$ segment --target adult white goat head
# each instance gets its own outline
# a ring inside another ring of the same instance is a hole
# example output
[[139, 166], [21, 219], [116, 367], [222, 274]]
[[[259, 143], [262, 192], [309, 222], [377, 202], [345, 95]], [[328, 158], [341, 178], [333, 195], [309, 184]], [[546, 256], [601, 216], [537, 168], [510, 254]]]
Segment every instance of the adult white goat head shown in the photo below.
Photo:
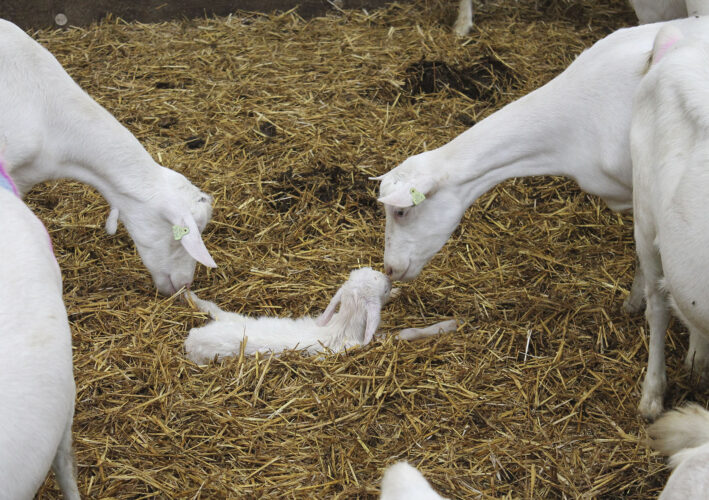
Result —
[[208, 267], [217, 267], [204, 244], [201, 234], [211, 217], [212, 209], [212, 198], [195, 187], [184, 176], [162, 166], [158, 172], [166, 189], [154, 191], [147, 201], [137, 202], [135, 198], [126, 203], [117, 202], [112, 209], [106, 224], [106, 229], [109, 234], [115, 234], [118, 218], [123, 222], [134, 241], [142, 260], [150, 272], [159, 291], [165, 294], [171, 294], [183, 287], [189, 287], [193, 278], [197, 261]]
[[196, 260], [208, 266], [215, 266], [205, 247], [200, 235], [211, 215], [211, 198], [192, 185], [184, 176], [157, 164], [132, 133], [79, 87], [50, 53], [11, 22], [0, 20], [0, 134], [0, 147], [7, 163], [8, 170], [22, 195], [38, 183], [54, 179], [71, 178], [95, 187], [113, 207], [106, 226], [108, 233], [114, 233], [119, 219], [123, 221], [133, 239], [160, 292], [170, 294], [192, 282]]
[[461, 220], [466, 208], [457, 186], [450, 183], [443, 184], [434, 170], [440, 165], [431, 161], [433, 152], [429, 151], [411, 157], [394, 169], [376, 179], [381, 180], [379, 201], [384, 205], [386, 219], [384, 265], [385, 271], [393, 280], [411, 281], [419, 274], [427, 262], [442, 248]]

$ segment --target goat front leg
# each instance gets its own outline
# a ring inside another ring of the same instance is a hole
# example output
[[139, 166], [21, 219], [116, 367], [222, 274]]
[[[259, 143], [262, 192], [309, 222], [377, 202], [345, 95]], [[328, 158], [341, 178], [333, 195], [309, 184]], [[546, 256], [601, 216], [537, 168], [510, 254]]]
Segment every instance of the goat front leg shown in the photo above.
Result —
[[473, 26], [473, 13], [472, 0], [460, 0], [458, 10], [457, 20], [454, 25], [454, 31], [459, 36], [466, 36], [471, 30]]
[[653, 421], [663, 411], [663, 399], [666, 387], [666, 372], [664, 348], [666, 331], [669, 321], [669, 309], [666, 302], [665, 294], [657, 285], [657, 280], [650, 280], [651, 276], [647, 275], [648, 281], [646, 288], [646, 316], [649, 327], [650, 335], [647, 372], [643, 385], [643, 392], [639, 407], [640, 414], [649, 421]]
[[642, 310], [645, 297], [645, 283], [644, 274], [640, 265], [636, 265], [636, 270], [629, 294], [623, 303], [623, 308], [627, 313], [632, 314], [638, 313]]

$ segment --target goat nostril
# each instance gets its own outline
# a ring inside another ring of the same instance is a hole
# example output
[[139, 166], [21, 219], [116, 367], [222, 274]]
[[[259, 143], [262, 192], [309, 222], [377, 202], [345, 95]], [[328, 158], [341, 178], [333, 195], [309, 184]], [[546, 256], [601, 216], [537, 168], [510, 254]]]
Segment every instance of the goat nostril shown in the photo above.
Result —
[[390, 266], [385, 266], [385, 274], [390, 277], [392, 276], [393, 272], [393, 268]]

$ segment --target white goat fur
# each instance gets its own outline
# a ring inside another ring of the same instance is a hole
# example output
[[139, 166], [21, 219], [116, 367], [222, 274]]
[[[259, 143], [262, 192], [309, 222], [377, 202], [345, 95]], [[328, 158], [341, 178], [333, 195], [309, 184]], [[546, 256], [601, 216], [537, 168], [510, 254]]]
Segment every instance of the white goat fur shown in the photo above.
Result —
[[385, 471], [382, 479], [380, 500], [447, 500], [438, 494], [419, 471], [405, 462], [399, 462], [388, 467]]
[[[603, 39], [581, 54], [566, 70], [544, 86], [497, 111], [443, 146], [411, 157], [381, 177], [379, 201], [385, 205], [386, 225], [384, 262], [386, 271], [395, 280], [409, 281], [415, 278], [446, 242], [459, 223], [466, 209], [491, 188], [508, 178], [538, 175], [560, 175], [574, 179], [584, 191], [601, 197], [612, 210], [623, 211], [632, 208], [632, 172], [629, 141], [632, 99], [645, 70], [654, 39], [663, 24], [651, 24], [619, 30]], [[690, 18], [668, 22], [698, 36], [709, 37], [709, 18]], [[638, 273], [625, 306], [630, 310], [640, 310], [642, 303], [642, 275]], [[414, 207], [410, 191], [414, 187], [427, 197], [424, 201]]]
[[690, 332], [690, 343], [685, 365], [706, 380], [709, 349], [709, 273], [706, 264], [706, 252], [709, 246], [709, 203], [706, 197], [709, 190], [709, 95], [709, 41], [693, 37], [683, 38], [683, 33], [675, 26], [666, 26], [657, 37], [652, 58], [652, 66], [639, 87], [635, 100], [631, 134], [631, 144], [633, 164], [635, 241], [641, 270], [645, 276], [646, 315], [650, 333], [648, 366], [640, 407], [641, 414], [650, 420], [661, 413], [666, 381], [664, 344], [671, 306]]
[[[206, 363], [216, 357], [220, 359], [239, 354], [242, 343], [246, 337], [245, 355], [267, 352], [279, 353], [289, 349], [304, 349], [310, 353], [322, 352], [325, 348], [335, 352], [358, 345], [365, 345], [370, 342], [380, 322], [380, 310], [391, 294], [391, 284], [386, 276], [369, 268], [361, 268], [351, 272], [348, 280], [343, 284], [319, 318], [302, 317], [297, 319], [264, 317], [255, 318], [223, 311], [213, 303], [199, 299], [192, 293], [188, 294], [197, 307], [211, 315], [216, 320], [203, 327], [192, 328], [185, 342], [185, 348], [188, 358], [197, 363]], [[334, 312], [339, 304], [339, 312]]]
[[636, 13], [640, 24], [653, 23], [692, 16], [709, 14], [709, 2], [706, 0], [629, 0]]
[[[115, 233], [118, 217], [123, 222], [135, 242], [142, 260], [151, 273], [158, 291], [169, 294], [192, 282], [196, 259], [207, 266], [215, 266], [201, 238], [201, 233], [211, 217], [211, 197], [203, 193], [180, 174], [157, 164], [132, 134], [76, 84], [51, 54], [12, 23], [0, 19], [0, 110], [0, 147], [10, 174], [23, 195], [35, 184], [51, 179], [70, 178], [92, 185], [107, 199], [112, 208], [107, 224], [107, 231]], [[174, 241], [172, 225], [188, 227], [190, 232], [179, 241]]]
[[453, 27], [456, 35], [463, 36], [467, 35], [473, 27], [473, 17], [474, 13], [473, 11], [472, 0], [459, 0], [458, 11], [457, 18]]
[[671, 411], [663, 415], [647, 430], [652, 439], [651, 446], [670, 458], [669, 463], [673, 471], [658, 500], [681, 500], [706, 498], [709, 487], [709, 412], [697, 404], [689, 404], [682, 408]]
[[15, 195], [0, 187], [0, 246], [2, 253], [0, 260], [0, 319], [0, 396], [0, 498], [16, 500], [32, 499], [52, 466], [66, 499], [78, 499], [79, 495], [74, 474], [74, 460], [71, 445], [71, 428], [74, 408], [75, 390], [72, 367], [71, 335], [62, 296], [61, 276], [43, 225]]

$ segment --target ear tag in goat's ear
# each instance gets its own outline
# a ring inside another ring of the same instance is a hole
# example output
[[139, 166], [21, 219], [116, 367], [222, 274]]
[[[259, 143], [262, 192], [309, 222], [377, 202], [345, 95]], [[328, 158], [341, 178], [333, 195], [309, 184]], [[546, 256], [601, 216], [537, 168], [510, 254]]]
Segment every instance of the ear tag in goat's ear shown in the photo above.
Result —
[[173, 228], [173, 235], [175, 240], [178, 241], [182, 239], [183, 237], [189, 233], [189, 228], [185, 226], [173, 225], [172, 230]]
[[414, 206], [418, 205], [426, 199], [425, 195], [416, 189], [417, 188], [411, 187], [410, 191], [412, 202]]

